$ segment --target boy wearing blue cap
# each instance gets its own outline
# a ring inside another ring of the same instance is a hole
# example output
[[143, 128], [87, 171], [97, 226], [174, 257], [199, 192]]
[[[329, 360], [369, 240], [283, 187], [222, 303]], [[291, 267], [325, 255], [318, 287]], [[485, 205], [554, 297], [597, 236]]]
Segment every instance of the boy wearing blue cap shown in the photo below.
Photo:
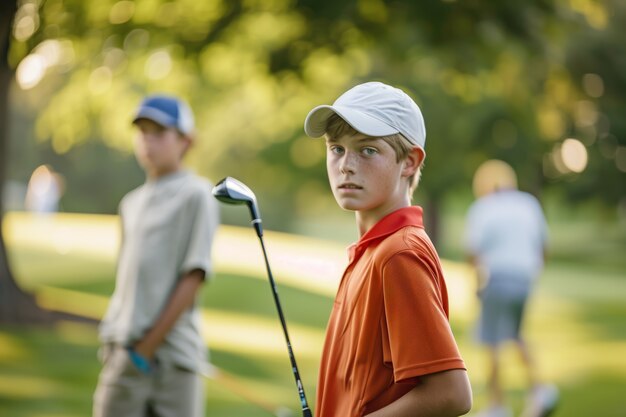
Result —
[[210, 192], [212, 184], [182, 168], [182, 159], [193, 142], [194, 119], [189, 107], [180, 99], [167, 96], [149, 96], [141, 103], [132, 122], [138, 131], [135, 141], [136, 158], [146, 174], [146, 182], [126, 195], [120, 203], [120, 216], [122, 224], [122, 238], [118, 261], [115, 290], [100, 326], [102, 369], [94, 396], [93, 417], [147, 416], [172, 417], [199, 417], [203, 415], [204, 401], [202, 380], [199, 372], [206, 359], [206, 349], [199, 330], [199, 317], [195, 307], [196, 297], [205, 280], [211, 273], [210, 253], [214, 234], [218, 224], [218, 209]]
[[328, 324], [320, 368], [315, 412], [317, 417], [380, 417], [425, 416], [452, 417], [467, 413], [471, 407], [471, 390], [465, 367], [449, 325], [447, 291], [439, 258], [423, 227], [422, 208], [411, 205], [411, 196], [418, 183], [425, 154], [425, 128], [421, 111], [412, 99], [401, 90], [377, 81], [358, 85], [344, 93], [331, 105], [318, 106], [309, 113], [305, 122], [305, 132], [312, 137], [326, 136], [327, 172], [334, 197], [341, 208], [355, 212], [359, 241], [349, 248], [349, 263], [341, 280]]

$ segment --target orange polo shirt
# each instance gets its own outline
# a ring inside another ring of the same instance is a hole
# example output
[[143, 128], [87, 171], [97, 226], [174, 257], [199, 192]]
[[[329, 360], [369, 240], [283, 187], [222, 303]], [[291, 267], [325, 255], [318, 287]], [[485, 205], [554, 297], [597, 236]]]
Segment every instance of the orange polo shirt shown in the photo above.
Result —
[[449, 324], [447, 291], [439, 259], [435, 249], [423, 228], [422, 208], [413, 206], [395, 211], [382, 219], [355, 244], [349, 248], [349, 263], [342, 278], [328, 325], [322, 357], [317, 392], [316, 417], [359, 417], [380, 409], [400, 398], [420, 383], [420, 376], [447, 370], [465, 368]]

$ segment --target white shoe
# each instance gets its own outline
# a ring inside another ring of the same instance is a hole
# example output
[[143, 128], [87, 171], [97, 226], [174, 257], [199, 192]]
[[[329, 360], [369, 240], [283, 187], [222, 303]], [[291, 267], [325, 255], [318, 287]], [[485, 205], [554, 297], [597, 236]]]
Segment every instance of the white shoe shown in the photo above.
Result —
[[473, 414], [472, 417], [514, 417], [511, 409], [505, 406], [492, 406], [485, 409], [476, 414]]
[[521, 415], [521, 417], [548, 417], [555, 411], [559, 398], [559, 392], [556, 386], [549, 384], [542, 384], [533, 389], [528, 398], [525, 409]]

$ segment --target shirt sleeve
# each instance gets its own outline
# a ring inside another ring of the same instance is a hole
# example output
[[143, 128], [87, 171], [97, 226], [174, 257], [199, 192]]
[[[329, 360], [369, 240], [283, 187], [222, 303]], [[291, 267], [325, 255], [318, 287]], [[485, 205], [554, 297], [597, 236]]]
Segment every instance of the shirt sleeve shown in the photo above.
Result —
[[401, 382], [411, 378], [452, 369], [466, 369], [461, 357], [449, 324], [448, 317], [447, 296], [445, 286], [436, 269], [423, 260], [413, 251], [403, 251], [393, 256], [383, 267], [383, 288], [384, 296], [383, 347], [385, 362], [393, 367], [395, 382]]
[[195, 269], [202, 269], [207, 277], [212, 275], [211, 252], [214, 237], [219, 221], [218, 209], [216, 201], [210, 193], [208, 188], [199, 190], [194, 194], [189, 206], [190, 214], [192, 221], [188, 245], [181, 268], [180, 274], [184, 274]]

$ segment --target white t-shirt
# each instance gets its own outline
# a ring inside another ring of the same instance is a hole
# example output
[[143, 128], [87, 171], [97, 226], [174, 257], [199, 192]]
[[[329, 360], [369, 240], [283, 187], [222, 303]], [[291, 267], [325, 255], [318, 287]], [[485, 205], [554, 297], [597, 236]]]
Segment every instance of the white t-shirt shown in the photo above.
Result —
[[[100, 338], [103, 343], [131, 344], [140, 339], [152, 327], [164, 308], [180, 278], [186, 273], [197, 268], [203, 270], [208, 277], [211, 273], [210, 253], [214, 234], [218, 224], [218, 206], [211, 192], [211, 183], [186, 171], [180, 171], [154, 181], [149, 181], [126, 195], [120, 203], [120, 215], [122, 223], [122, 239], [117, 268], [116, 286], [100, 328]], [[206, 351], [199, 329], [199, 318], [195, 306], [183, 313], [156, 353], [158, 359], [192, 370], [198, 369], [199, 363], [206, 359]]]
[[537, 199], [531, 194], [515, 190], [504, 190], [487, 195], [474, 202], [470, 208], [467, 219], [466, 230], [466, 250], [477, 258], [480, 267], [490, 275], [500, 273], [533, 279], [538, 275], [543, 265], [543, 254], [547, 236], [547, 225], [540, 205]]

